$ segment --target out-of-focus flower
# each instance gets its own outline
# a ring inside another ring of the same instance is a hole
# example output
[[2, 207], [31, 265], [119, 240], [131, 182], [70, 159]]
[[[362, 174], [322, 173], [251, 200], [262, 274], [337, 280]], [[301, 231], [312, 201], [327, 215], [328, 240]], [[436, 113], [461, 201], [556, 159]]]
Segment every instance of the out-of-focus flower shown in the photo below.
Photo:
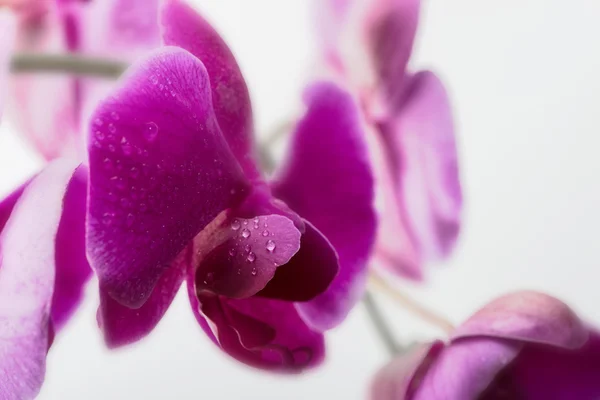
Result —
[[68, 162], [56, 160], [30, 182], [0, 203], [0, 399], [7, 400], [33, 399], [37, 394], [44, 380], [46, 354], [52, 342], [55, 332], [62, 327], [74, 309], [80, 298], [82, 286], [91, 272], [86, 260], [83, 240], [86, 191], [86, 172], [80, 169], [73, 173], [75, 166]]
[[182, 48], [166, 47], [131, 69], [121, 88], [100, 104], [92, 119], [89, 143], [90, 189], [87, 240], [89, 261], [99, 276], [101, 299], [99, 318], [108, 346], [122, 345], [142, 338], [159, 322], [183, 280], [187, 279], [189, 298], [199, 323], [216, 344], [236, 359], [259, 368], [295, 371], [318, 364], [324, 356], [323, 331], [339, 324], [364, 292], [366, 262], [375, 236], [375, 214], [372, 207], [373, 183], [357, 109], [350, 95], [331, 84], [320, 83], [306, 92], [307, 113], [297, 128], [289, 160], [273, 182], [266, 182], [259, 173], [253, 156], [252, 115], [248, 90], [233, 55], [213, 28], [190, 8], [177, 0], [167, 1], [161, 16], [164, 43]]
[[421, 279], [423, 262], [445, 258], [454, 247], [460, 229], [462, 202], [454, 129], [449, 100], [441, 80], [429, 70], [413, 73], [406, 69], [411, 54], [418, 21], [420, 0], [318, 0], [318, 23], [324, 61], [330, 72], [352, 89], [361, 102], [365, 119], [372, 134], [373, 162], [377, 172], [379, 194], [383, 212], [375, 255], [390, 270], [414, 279]]
[[[35, 0], [23, 1], [13, 0], [9, 3], [20, 17], [19, 30], [16, 46], [17, 51], [31, 53], [65, 54], [69, 53], [116, 60], [124, 62], [131, 62], [144, 53], [160, 45], [158, 17], [159, 0]], [[39, 152], [48, 160], [62, 155], [79, 156], [85, 155], [84, 130], [87, 124], [87, 117], [98, 99], [113, 87], [113, 82], [105, 78], [86, 78], [61, 74], [34, 74], [14, 76], [12, 80], [10, 113], [14, 116], [18, 126]]]
[[16, 32], [16, 21], [14, 15], [9, 11], [0, 8], [0, 31], [2, 34], [0, 37], [0, 120], [1, 122], [5, 95], [6, 96], [9, 69], [9, 65], [14, 39]]
[[600, 398], [600, 336], [597, 330], [592, 329], [579, 319], [571, 309], [555, 298], [537, 292], [517, 292], [495, 300], [476, 313], [457, 329], [447, 344], [436, 342], [432, 346], [419, 348], [410, 356], [397, 358], [379, 372], [374, 382], [372, 393], [373, 400], [468, 400], [472, 399], [489, 400], [505, 399], [552, 400], [569, 400], [573, 399], [590, 400]]

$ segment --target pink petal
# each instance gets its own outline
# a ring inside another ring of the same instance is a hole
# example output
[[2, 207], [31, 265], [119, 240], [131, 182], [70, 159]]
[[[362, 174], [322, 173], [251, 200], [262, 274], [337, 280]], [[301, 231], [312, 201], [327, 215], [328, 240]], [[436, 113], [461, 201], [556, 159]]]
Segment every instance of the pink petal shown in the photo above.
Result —
[[411, 399], [417, 389], [420, 382], [428, 371], [431, 364], [442, 350], [444, 345], [441, 341], [437, 341], [429, 345], [421, 345], [407, 354], [400, 355], [395, 358], [380, 370], [376, 375], [371, 386], [371, 394], [370, 398], [373, 400], [407, 400]]
[[288, 372], [297, 372], [320, 364], [323, 360], [325, 348], [323, 335], [311, 330], [299, 316], [292, 303], [255, 297], [238, 300], [228, 300], [224, 298], [210, 295], [201, 295], [200, 299], [202, 312], [212, 325], [214, 332], [222, 349], [237, 360], [258, 368]]
[[248, 188], [248, 183], [222, 135], [212, 109], [209, 78], [201, 62], [184, 50], [166, 47], [132, 68], [122, 87], [100, 105], [92, 119], [90, 146], [90, 190], [87, 241], [89, 260], [99, 276], [101, 286], [116, 300], [127, 307], [138, 308], [147, 300], [160, 277], [176, 257], [199, 232], [222, 211], [240, 202]]
[[305, 230], [301, 238], [300, 249], [290, 261], [277, 270], [272, 280], [257, 295], [263, 297], [288, 301], [305, 302], [313, 299], [327, 290], [339, 272], [339, 261], [336, 251], [326, 237], [307, 221], [305, 221]]
[[109, 348], [113, 348], [133, 343], [143, 338], [153, 330], [163, 317], [174, 298], [184, 279], [186, 270], [190, 267], [192, 256], [191, 251], [192, 247], [188, 246], [172, 263], [159, 279], [151, 295], [141, 308], [132, 309], [119, 304], [116, 300], [112, 299], [104, 289], [100, 286], [100, 305], [97, 316], [99, 325], [103, 333], [105, 342]]
[[0, 338], [0, 398], [16, 400], [35, 397], [41, 386], [44, 378], [46, 353], [49, 346], [49, 327], [51, 302], [53, 294], [55, 270], [55, 237], [58, 229], [62, 208], [62, 199], [75, 166], [64, 162], [57, 162], [50, 165], [29, 185], [15, 208], [0, 237], [1, 258], [0, 277]]
[[418, 400], [477, 399], [493, 381], [499, 373], [515, 359], [522, 347], [521, 343], [501, 340], [492, 340], [488, 338], [472, 338], [468, 340], [458, 341], [447, 347], [437, 357], [420, 383], [418, 388], [411, 400]]
[[280, 215], [261, 215], [250, 219], [238, 218], [232, 215], [224, 220], [215, 227], [211, 227], [211, 232], [207, 235], [203, 232], [196, 240], [197, 268], [195, 279], [197, 292], [207, 291], [231, 298], [246, 298], [252, 296], [263, 289], [273, 278], [277, 269], [288, 262], [299, 250], [301, 233], [295, 227], [292, 220]]
[[511, 371], [512, 378], [519, 389], [523, 398], [534, 400], [547, 400], [596, 399], [600, 398], [600, 382], [598, 378], [600, 374], [600, 336], [597, 332], [593, 332], [588, 342], [581, 348], [575, 351], [566, 351], [562, 349], [550, 348], [546, 346], [529, 346], [524, 349]]
[[339, 256], [339, 273], [327, 291], [313, 300], [297, 304], [300, 314], [314, 327], [321, 330], [329, 329], [341, 323], [351, 309], [362, 296], [364, 290], [367, 265], [376, 232], [376, 218], [374, 206], [374, 183], [368, 158], [366, 144], [358, 110], [351, 96], [332, 84], [320, 83], [308, 89], [306, 96], [308, 111], [297, 127], [291, 146], [292, 152], [286, 164], [272, 185], [275, 196], [281, 198], [296, 212], [315, 225], [333, 245]]
[[534, 343], [541, 343], [569, 349], [575, 349], [580, 347], [587, 341], [588, 335], [587, 328], [577, 316], [567, 305], [556, 299], [545, 294], [529, 291], [512, 293], [496, 299], [477, 312], [458, 328], [453, 335], [453, 340], [482, 336], [503, 338]]
[[462, 195], [458, 169], [457, 151], [449, 102], [442, 84], [436, 76], [429, 72], [422, 72], [412, 77], [409, 96], [399, 115], [383, 128], [384, 139], [390, 150], [389, 161], [397, 180], [398, 200], [408, 228], [421, 254], [427, 259], [438, 259], [448, 255], [454, 247], [460, 228], [462, 205]]
[[86, 257], [85, 242], [85, 221], [87, 202], [87, 170], [79, 166], [70, 182], [64, 198], [64, 210], [60, 222], [56, 239], [56, 251], [55, 255], [56, 271], [51, 311], [53, 324], [56, 331], [60, 330], [71, 316], [80, 302], [83, 295], [84, 286], [90, 277], [92, 272]]
[[16, 20], [14, 15], [10, 12], [6, 10], [0, 10], [0, 32], [2, 32], [2, 36], [0, 38], [0, 122], [2, 119], [4, 100], [6, 94], [9, 71], [10, 59], [15, 38], [16, 32]]
[[252, 157], [252, 140], [253, 126], [251, 105], [248, 90], [244, 79], [233, 55], [223, 40], [210, 24], [189, 6], [180, 0], [167, 0], [162, 11], [163, 39], [165, 44], [177, 46], [188, 50], [202, 61], [209, 75], [215, 114], [222, 131], [232, 151], [246, 172], [250, 176], [260, 176]]

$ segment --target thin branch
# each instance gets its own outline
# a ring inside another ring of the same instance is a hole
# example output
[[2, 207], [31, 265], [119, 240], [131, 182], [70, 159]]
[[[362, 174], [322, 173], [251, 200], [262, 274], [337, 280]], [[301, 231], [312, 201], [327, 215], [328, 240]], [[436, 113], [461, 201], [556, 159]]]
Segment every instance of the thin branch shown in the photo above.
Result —
[[370, 280], [371, 286], [386, 294], [400, 304], [404, 308], [412, 313], [422, 320], [436, 327], [449, 334], [455, 330], [454, 325], [444, 317], [429, 309], [390, 285], [383, 279], [375, 273], [370, 273]]
[[363, 302], [372, 323], [388, 352], [392, 357], [401, 352], [402, 350], [400, 346], [397, 342], [389, 326], [388, 326], [382, 313], [378, 306], [372, 293], [368, 289], [363, 298]]
[[76, 75], [101, 77], [103, 78], [116, 79], [121, 76], [128, 66], [125, 62], [101, 58], [93, 58], [72, 54], [48, 54], [26, 53], [18, 53], [13, 56], [10, 67], [12, 73], [35, 73], [43, 72], [50, 73], [66, 73]]

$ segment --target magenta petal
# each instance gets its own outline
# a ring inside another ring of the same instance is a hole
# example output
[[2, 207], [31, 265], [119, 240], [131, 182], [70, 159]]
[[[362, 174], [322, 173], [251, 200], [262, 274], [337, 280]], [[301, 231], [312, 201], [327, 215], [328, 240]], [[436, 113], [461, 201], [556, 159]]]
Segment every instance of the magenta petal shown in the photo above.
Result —
[[9, 219], [16, 204], [21, 197], [26, 188], [30, 185], [31, 180], [28, 180], [27, 182], [16, 189], [10, 194], [0, 202], [0, 230], [1, 232]]
[[300, 250], [288, 263], [277, 269], [275, 275], [265, 288], [258, 293], [259, 296], [289, 301], [306, 301], [311, 300], [327, 290], [339, 271], [339, 262], [337, 254], [330, 242], [308, 221], [304, 221], [306, 230], [301, 238]]
[[100, 305], [97, 316], [99, 325], [103, 333], [105, 342], [109, 348], [113, 348], [129, 344], [138, 341], [150, 333], [160, 321], [166, 312], [178, 291], [184, 279], [186, 271], [189, 267], [192, 256], [191, 252], [192, 247], [188, 246], [175, 260], [169, 268], [162, 275], [158, 281], [151, 295], [141, 308], [133, 309], [123, 306], [109, 296], [104, 290], [100, 287]]
[[0, 399], [26, 399], [35, 397], [39, 390], [43, 381], [45, 372], [45, 359], [49, 344], [49, 334], [50, 310], [53, 293], [55, 270], [55, 238], [61, 215], [62, 201], [66, 188], [76, 166], [63, 162], [57, 162], [50, 165], [30, 184], [17, 204], [0, 237], [0, 264], [0, 355]]
[[273, 184], [274, 194], [283, 200], [296, 212], [315, 225], [331, 242], [339, 255], [340, 267], [339, 273], [327, 291], [310, 302], [297, 304], [301, 315], [315, 327], [321, 330], [329, 329], [340, 323], [363, 294], [368, 260], [376, 232], [376, 214], [373, 206], [374, 194], [374, 185], [358, 111], [350, 95], [331, 84], [322, 83], [314, 85], [306, 94], [307, 113], [298, 125], [291, 147], [292, 151], [288, 163]]
[[384, 137], [391, 151], [395, 154], [396, 170], [398, 182], [398, 200], [401, 204], [411, 232], [422, 254], [428, 258], [439, 258], [448, 255], [454, 247], [460, 228], [462, 204], [462, 195], [458, 170], [457, 152], [452, 117], [448, 98], [440, 80], [432, 72], [420, 72], [411, 79], [408, 97], [400, 114], [388, 125], [383, 128]]
[[137, 309], [148, 299], [157, 281], [173, 260], [202, 229], [222, 211], [237, 204], [244, 196], [248, 183], [222, 136], [213, 113], [208, 76], [201, 62], [184, 50], [166, 47], [132, 69], [122, 87], [100, 105], [92, 119], [89, 157], [90, 171], [90, 190], [87, 240], [89, 261], [98, 274], [101, 285], [118, 303]]
[[562, 349], [556, 349], [545, 346], [532, 346], [525, 348], [519, 356], [517, 361], [511, 371], [512, 378], [519, 389], [524, 399], [539, 400], [549, 400], [596, 399], [600, 398], [600, 343], [600, 335], [595, 331], [587, 343], [580, 349], [576, 351], [566, 351]]
[[272, 370], [278, 370], [292, 372], [298, 371], [321, 364], [324, 356], [324, 339], [322, 334], [312, 331], [300, 318], [292, 303], [255, 297], [241, 300], [230, 300], [211, 296], [200, 296], [203, 314], [214, 324], [217, 334], [219, 343], [224, 351], [240, 361], [252, 366]]
[[[244, 298], [252, 296], [264, 288], [273, 277], [278, 267], [287, 263], [300, 248], [300, 232], [296, 228], [292, 220], [280, 215], [257, 216], [251, 219], [237, 218], [226, 218], [222, 224], [213, 231], [209, 238], [200, 235], [200, 259], [195, 278], [197, 292], [206, 291], [232, 298]], [[206, 246], [212, 246], [204, 254]]]
[[162, 16], [163, 38], [165, 44], [177, 46], [187, 50], [200, 59], [205, 66], [210, 79], [213, 103], [216, 116], [222, 131], [233, 152], [248, 175], [253, 176], [258, 175], [252, 155], [252, 133], [253, 125], [250, 98], [245, 81], [234, 57], [227, 45], [211, 25], [189, 6], [180, 0], [167, 0], [163, 8]]
[[85, 248], [85, 220], [87, 201], [87, 170], [83, 167], [79, 167], [71, 180], [64, 198], [64, 209], [61, 219], [56, 239], [56, 271], [54, 291], [52, 302], [52, 320], [55, 330], [59, 330], [69, 318], [79, 303], [83, 294], [84, 285], [90, 277], [92, 272], [87, 260]]
[[512, 362], [518, 354], [522, 346], [520, 343], [508, 341], [483, 338], [470, 338], [472, 339], [458, 341], [443, 349], [439, 355], [433, 362], [429, 370], [420, 383], [412, 400], [478, 399], [479, 395], [483, 393], [494, 380], [498, 374]]
[[569, 349], [575, 349], [581, 347], [586, 341], [588, 337], [588, 332], [586, 327], [573, 311], [565, 304], [554, 298], [541, 293], [524, 291], [515, 293], [498, 298], [477, 312], [458, 328], [453, 335], [453, 340], [465, 338], [485, 336], [503, 338], [536, 343], [542, 343]]

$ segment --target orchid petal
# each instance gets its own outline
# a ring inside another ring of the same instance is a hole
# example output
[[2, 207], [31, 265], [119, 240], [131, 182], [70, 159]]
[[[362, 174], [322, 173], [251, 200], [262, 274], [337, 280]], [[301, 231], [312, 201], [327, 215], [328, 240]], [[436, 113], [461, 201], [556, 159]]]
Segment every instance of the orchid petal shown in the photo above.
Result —
[[97, 316], [99, 325], [103, 333], [105, 342], [110, 349], [136, 342], [150, 333], [160, 321], [172, 302], [185, 277], [185, 271], [189, 268], [191, 261], [191, 246], [188, 246], [173, 262], [158, 280], [151, 295], [141, 308], [135, 309], [128, 308], [120, 304], [109, 295], [104, 289], [100, 286], [100, 305]]
[[213, 104], [217, 120], [226, 139], [232, 151], [248, 175], [252, 177], [259, 175], [251, 153], [253, 144], [252, 140], [253, 126], [250, 98], [245, 81], [234, 57], [227, 45], [210, 24], [189, 6], [180, 0], [167, 0], [163, 8], [161, 19], [163, 28], [163, 39], [165, 44], [184, 48], [200, 59], [208, 72], [212, 93]]
[[301, 238], [300, 249], [288, 263], [277, 269], [275, 275], [265, 288], [258, 293], [259, 296], [282, 300], [301, 302], [311, 300], [327, 290], [339, 272], [339, 261], [336, 251], [326, 237], [307, 221], [304, 221], [305, 231]]
[[292, 303], [255, 297], [239, 300], [227, 299], [210, 295], [201, 295], [200, 300], [202, 311], [206, 317], [213, 324], [218, 341], [223, 350], [236, 359], [249, 365], [263, 369], [295, 372], [318, 365], [323, 361], [324, 353], [324, 339], [322, 334], [311, 330], [299, 316]]
[[299, 251], [301, 234], [290, 219], [280, 215], [264, 215], [248, 219], [232, 217], [226, 219], [217, 227], [213, 230], [208, 238], [201, 234], [198, 252], [199, 261], [195, 278], [197, 291], [207, 291], [230, 298], [246, 298], [252, 296], [263, 289], [273, 277], [279, 267], [287, 263]]
[[363, 294], [369, 255], [375, 238], [376, 218], [373, 202], [374, 198], [374, 183], [368, 158], [363, 129], [360, 122], [358, 110], [350, 95], [331, 84], [319, 83], [310, 88], [306, 95], [308, 111], [297, 127], [291, 147], [292, 153], [287, 164], [272, 185], [275, 196], [282, 199], [296, 212], [315, 225], [331, 241], [339, 256], [339, 273], [327, 291], [313, 300], [297, 305], [300, 313], [312, 326], [320, 330], [330, 329], [341, 322]]
[[133, 68], [122, 87], [100, 105], [92, 119], [90, 146], [90, 191], [87, 239], [89, 261], [98, 274], [101, 286], [118, 302], [130, 308], [139, 308], [147, 300], [160, 277], [179, 253], [218, 214], [240, 202], [248, 188], [248, 182], [225, 142], [213, 113], [208, 75], [201, 62], [183, 49], [164, 48]]
[[45, 359], [49, 344], [51, 302], [53, 294], [55, 270], [55, 238], [61, 217], [62, 201], [69, 180], [73, 174], [74, 166], [65, 162], [56, 162], [48, 166], [27, 188], [17, 204], [0, 237], [1, 260], [0, 273], [0, 398], [8, 400], [33, 399], [37, 394], [45, 376]]
[[568, 349], [575, 349], [580, 347], [588, 340], [588, 332], [586, 327], [573, 311], [565, 304], [558, 300], [545, 294], [529, 291], [522, 291], [501, 297], [488, 304], [472, 316], [453, 333], [453, 340], [484, 336], [495, 338], [502, 338], [534, 343], [541, 343]]
[[405, 220], [419, 251], [428, 259], [437, 259], [447, 256], [454, 247], [460, 228], [462, 204], [462, 195], [458, 170], [457, 152], [452, 118], [448, 98], [441, 82], [432, 72], [421, 72], [411, 79], [408, 98], [397, 118], [382, 127], [384, 138], [394, 157], [390, 160], [395, 169], [397, 178], [398, 198]]

